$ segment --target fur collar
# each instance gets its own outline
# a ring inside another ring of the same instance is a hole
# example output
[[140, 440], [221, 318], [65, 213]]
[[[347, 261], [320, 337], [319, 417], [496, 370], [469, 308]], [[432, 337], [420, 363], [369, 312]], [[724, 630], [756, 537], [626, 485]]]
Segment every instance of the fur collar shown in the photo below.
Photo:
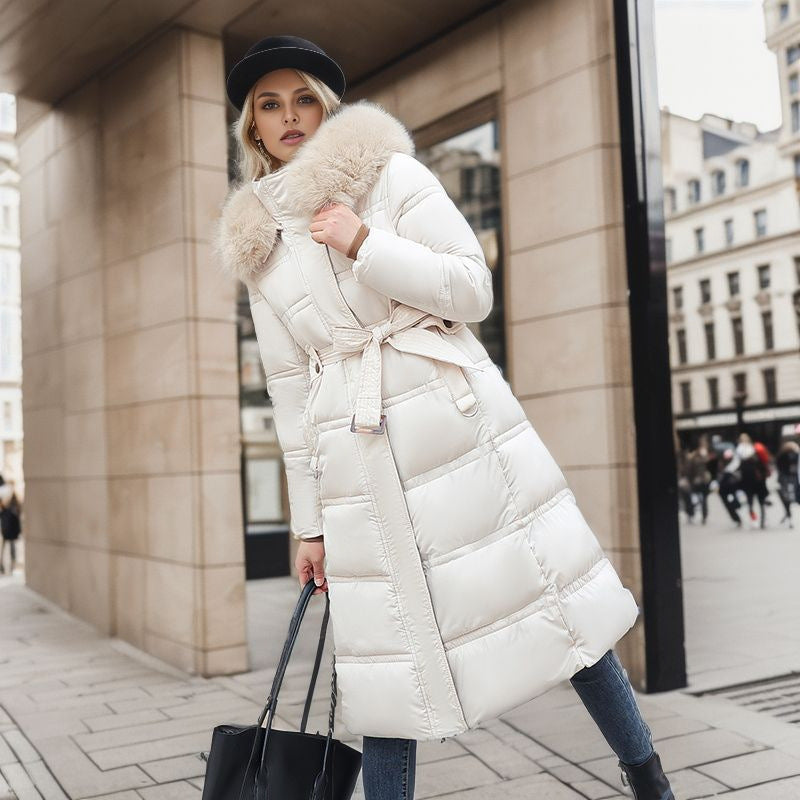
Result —
[[[322, 123], [312, 138], [301, 146], [295, 157], [284, 166], [286, 186], [292, 211], [298, 214], [312, 214], [327, 202], [342, 202], [353, 208], [357, 201], [369, 193], [392, 153], [398, 151], [412, 156], [416, 152], [411, 135], [401, 122], [378, 104], [362, 100], [354, 104], [342, 105]], [[257, 277], [274, 246], [278, 227], [269, 211], [255, 194], [252, 180], [234, 185], [227, 196], [214, 232], [214, 246], [220, 266], [225, 273], [246, 282]]]

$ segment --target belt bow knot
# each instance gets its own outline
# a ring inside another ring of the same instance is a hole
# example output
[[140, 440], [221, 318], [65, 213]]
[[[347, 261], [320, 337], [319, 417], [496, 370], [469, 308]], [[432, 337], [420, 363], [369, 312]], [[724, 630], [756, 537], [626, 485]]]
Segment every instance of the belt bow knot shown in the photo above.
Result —
[[[353, 432], [383, 433], [385, 415], [381, 414], [382, 344], [387, 343], [399, 351], [430, 357], [438, 362], [441, 373], [453, 400], [462, 413], [472, 416], [477, 410], [477, 403], [461, 367], [483, 370], [483, 366], [477, 366], [457, 347], [440, 334], [452, 334], [465, 326], [463, 322], [446, 325], [442, 317], [399, 303], [392, 310], [387, 319], [370, 328], [355, 326], [333, 326], [332, 331], [332, 346], [318, 353], [313, 347], [307, 348], [311, 363], [312, 393], [316, 397], [317, 379], [322, 371], [316, 368], [316, 362], [331, 363], [358, 353], [362, 353], [360, 376], [351, 428]], [[309, 407], [313, 398], [309, 397]]]

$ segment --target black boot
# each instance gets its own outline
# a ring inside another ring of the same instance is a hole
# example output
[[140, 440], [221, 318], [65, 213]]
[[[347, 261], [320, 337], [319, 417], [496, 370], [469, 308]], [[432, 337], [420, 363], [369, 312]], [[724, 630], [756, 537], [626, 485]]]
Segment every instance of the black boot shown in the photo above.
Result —
[[632, 766], [619, 761], [619, 765], [622, 771], [622, 782], [631, 787], [635, 800], [675, 800], [669, 782], [662, 769], [659, 755], [655, 751], [643, 764]]

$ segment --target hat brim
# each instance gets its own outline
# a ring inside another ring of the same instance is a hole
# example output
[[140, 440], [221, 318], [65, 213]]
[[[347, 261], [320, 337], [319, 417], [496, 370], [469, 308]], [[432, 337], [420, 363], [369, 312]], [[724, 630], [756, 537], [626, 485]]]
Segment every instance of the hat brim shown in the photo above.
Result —
[[292, 46], [275, 48], [255, 53], [240, 60], [232, 69], [226, 81], [226, 89], [229, 100], [241, 112], [248, 91], [263, 75], [272, 70], [283, 68], [293, 68], [305, 70], [326, 83], [341, 99], [346, 87], [346, 80], [343, 72], [337, 63], [329, 57], [309, 49]]

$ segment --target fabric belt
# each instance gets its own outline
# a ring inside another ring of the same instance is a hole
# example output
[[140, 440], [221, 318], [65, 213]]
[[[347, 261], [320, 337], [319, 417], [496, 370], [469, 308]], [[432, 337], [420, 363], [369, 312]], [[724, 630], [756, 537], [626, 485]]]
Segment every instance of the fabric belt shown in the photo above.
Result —
[[[442, 317], [399, 303], [392, 310], [388, 318], [372, 328], [349, 326], [336, 326], [332, 328], [332, 345], [318, 352], [312, 345], [304, 347], [308, 355], [311, 384], [303, 421], [306, 440], [313, 457], [316, 450], [311, 419], [324, 365], [337, 362], [357, 354], [362, 353], [359, 383], [351, 426], [353, 433], [383, 433], [385, 416], [381, 413], [381, 382], [382, 362], [381, 345], [386, 342], [399, 351], [425, 356], [437, 360], [443, 378], [453, 400], [460, 411], [467, 416], [477, 413], [477, 401], [461, 368], [484, 370], [484, 366], [477, 366], [456, 346], [442, 337], [440, 333], [453, 334], [465, 326], [464, 321], [446, 325]], [[316, 470], [316, 461], [311, 467]]]

